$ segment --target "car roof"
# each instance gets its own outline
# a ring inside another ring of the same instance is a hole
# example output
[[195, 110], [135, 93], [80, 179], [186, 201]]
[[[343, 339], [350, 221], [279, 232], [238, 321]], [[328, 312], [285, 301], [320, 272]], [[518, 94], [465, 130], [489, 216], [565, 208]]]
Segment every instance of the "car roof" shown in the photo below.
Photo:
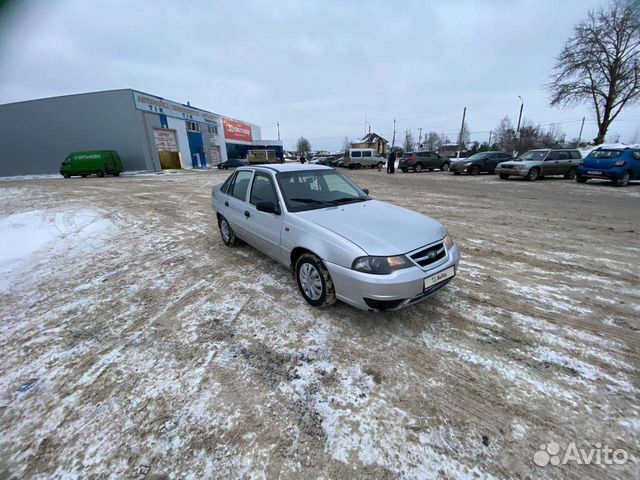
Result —
[[295, 163], [271, 163], [273, 164], [255, 165], [251, 165], [240, 168], [243, 170], [248, 169], [266, 169], [278, 172], [300, 171], [309, 170], [329, 170], [333, 168], [331, 167], [316, 164], [312, 165]]

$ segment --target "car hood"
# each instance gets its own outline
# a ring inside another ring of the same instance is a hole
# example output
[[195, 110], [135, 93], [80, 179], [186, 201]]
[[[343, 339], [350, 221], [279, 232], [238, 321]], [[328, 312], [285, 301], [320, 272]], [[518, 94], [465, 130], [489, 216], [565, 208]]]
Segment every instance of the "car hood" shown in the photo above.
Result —
[[517, 161], [511, 160], [513, 161], [500, 162], [499, 164], [500, 166], [511, 165], [516, 166], [520, 166], [524, 165], [529, 166], [536, 164], [540, 164], [543, 162], [538, 160], [526, 161]]
[[298, 213], [301, 217], [336, 233], [356, 244], [369, 255], [389, 256], [407, 253], [423, 246], [441, 239], [446, 235], [446, 228], [434, 219], [413, 211], [375, 200], [328, 208], [307, 211]]

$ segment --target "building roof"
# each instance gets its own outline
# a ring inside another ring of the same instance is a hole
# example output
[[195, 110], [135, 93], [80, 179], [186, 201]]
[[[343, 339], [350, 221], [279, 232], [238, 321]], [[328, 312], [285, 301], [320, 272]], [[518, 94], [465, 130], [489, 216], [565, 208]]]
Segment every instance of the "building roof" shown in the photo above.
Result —
[[387, 143], [388, 143], [388, 141], [379, 135], [373, 132], [370, 132], [363, 137], [359, 139], [354, 140], [352, 143], [375, 143], [379, 139]]

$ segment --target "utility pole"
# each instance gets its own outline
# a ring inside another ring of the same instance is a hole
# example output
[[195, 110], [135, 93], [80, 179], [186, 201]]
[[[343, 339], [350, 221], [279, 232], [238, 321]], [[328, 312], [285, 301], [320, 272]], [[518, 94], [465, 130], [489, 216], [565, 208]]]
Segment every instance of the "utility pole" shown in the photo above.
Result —
[[420, 146], [422, 142], [421, 143], [422, 136], [422, 132], [423, 128], [421, 126], [419, 129], [418, 127], [419, 133], [418, 148], [422, 148]]
[[367, 118], [366, 113], [365, 111], [364, 120], [364, 134], [366, 137], [367, 131]]
[[491, 149], [491, 145], [492, 131], [490, 131], [489, 134], [489, 143], [488, 141], [489, 150]]
[[584, 125], [585, 121], [585, 117], [583, 115], [583, 117], [579, 134], [576, 146], [576, 148], [579, 148], [580, 143]]
[[278, 141], [282, 140], [280, 138], [280, 131], [279, 122], [277, 122], [277, 135]]
[[521, 121], [523, 110], [524, 102], [521, 96], [518, 95], [518, 97], [521, 101], [521, 105], [519, 113], [518, 122], [517, 127], [516, 136], [519, 140], [519, 136]]
[[459, 139], [458, 146], [459, 150], [460, 149], [464, 146], [464, 131], [466, 112], [466, 107], [464, 107], [462, 121]]
[[396, 127], [396, 120], [394, 116], [393, 123], [393, 132], [392, 145], [392, 149], [393, 149], [395, 145]]

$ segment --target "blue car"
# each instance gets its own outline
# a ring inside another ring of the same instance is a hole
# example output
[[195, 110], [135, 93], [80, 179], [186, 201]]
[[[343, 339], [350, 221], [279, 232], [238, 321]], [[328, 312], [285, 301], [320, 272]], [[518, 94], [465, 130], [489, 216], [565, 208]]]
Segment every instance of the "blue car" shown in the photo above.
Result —
[[634, 148], [607, 148], [605, 147], [594, 150], [584, 159], [582, 164], [578, 168], [577, 174], [575, 178], [578, 183], [584, 183], [590, 179], [595, 179], [610, 180], [617, 186], [626, 186], [631, 179], [636, 180], [640, 179], [640, 149]]

